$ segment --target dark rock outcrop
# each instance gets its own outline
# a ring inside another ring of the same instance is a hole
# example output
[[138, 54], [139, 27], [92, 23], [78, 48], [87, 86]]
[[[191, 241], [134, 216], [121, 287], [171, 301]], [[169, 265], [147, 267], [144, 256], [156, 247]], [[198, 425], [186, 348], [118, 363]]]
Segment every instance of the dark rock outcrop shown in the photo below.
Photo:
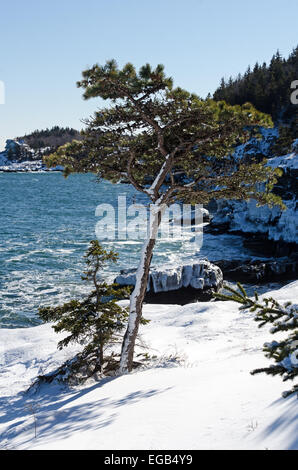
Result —
[[257, 255], [261, 255], [271, 257], [290, 257], [298, 255], [298, 244], [294, 242], [286, 242], [282, 240], [269, 240], [264, 234], [256, 233], [246, 234], [242, 234], [244, 237], [243, 242], [243, 246], [249, 249], [253, 254]]
[[294, 256], [289, 258], [280, 258], [277, 260], [235, 260], [231, 261], [223, 260], [215, 261], [214, 264], [220, 267], [223, 273], [224, 279], [230, 281], [238, 281], [244, 283], [253, 283], [260, 284], [268, 282], [284, 281], [288, 280], [297, 279], [298, 275], [298, 256]]

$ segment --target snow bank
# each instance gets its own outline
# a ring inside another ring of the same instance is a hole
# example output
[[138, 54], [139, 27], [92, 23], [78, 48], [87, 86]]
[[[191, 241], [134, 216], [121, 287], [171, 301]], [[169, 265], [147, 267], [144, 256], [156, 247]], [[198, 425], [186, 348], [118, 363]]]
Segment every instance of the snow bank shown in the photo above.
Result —
[[[49, 325], [25, 329], [0, 330], [0, 338], [2, 349], [0, 416], [0, 440], [2, 448], [27, 449], [252, 449], [298, 449], [298, 404], [296, 396], [286, 399], [279, 398], [286, 385], [277, 377], [269, 377], [265, 375], [251, 376], [250, 370], [269, 364], [262, 352], [262, 344], [272, 338], [266, 326], [261, 330], [253, 320], [253, 313], [239, 312], [237, 305], [231, 302], [201, 302], [182, 307], [163, 305], [145, 305], [144, 316], [152, 321], [141, 329], [142, 338], [150, 353], [159, 358], [149, 369], [97, 382], [90, 382], [81, 387], [69, 390], [53, 385], [44, 385], [37, 393], [19, 394], [32, 380], [38, 371], [47, 372], [64, 360], [62, 354], [69, 355], [72, 351], [60, 352], [55, 349], [58, 338]], [[268, 294], [281, 301], [296, 300], [298, 281]], [[31, 403], [35, 406], [37, 421], [37, 438], [34, 438], [34, 425], [32, 416], [25, 406]]]

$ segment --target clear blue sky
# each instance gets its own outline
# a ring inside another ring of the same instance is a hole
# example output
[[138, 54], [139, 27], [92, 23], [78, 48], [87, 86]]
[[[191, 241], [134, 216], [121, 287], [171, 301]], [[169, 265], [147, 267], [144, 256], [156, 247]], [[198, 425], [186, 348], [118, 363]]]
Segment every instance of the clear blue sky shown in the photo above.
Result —
[[287, 56], [298, 43], [298, 0], [73, 0], [8, 0], [1, 3], [0, 20], [0, 80], [4, 81], [6, 88], [6, 104], [0, 106], [0, 149], [6, 139], [38, 129], [59, 125], [81, 128], [80, 118], [88, 117], [98, 104], [95, 100], [82, 101], [81, 90], [76, 88], [76, 80], [80, 79], [81, 71], [97, 62], [104, 63], [107, 59], [115, 58], [121, 66], [129, 61], [139, 66], [146, 62], [164, 64], [167, 73], [173, 77], [176, 84], [202, 96], [215, 90], [222, 76], [227, 77], [245, 71], [248, 65], [269, 60], [278, 47], [283, 56]]

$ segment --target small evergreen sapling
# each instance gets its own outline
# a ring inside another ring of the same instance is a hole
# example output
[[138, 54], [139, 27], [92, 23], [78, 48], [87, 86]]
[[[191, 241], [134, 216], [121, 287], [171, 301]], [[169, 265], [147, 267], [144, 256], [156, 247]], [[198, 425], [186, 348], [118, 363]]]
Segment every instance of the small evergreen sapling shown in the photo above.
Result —
[[[248, 297], [246, 292], [242, 285], [238, 282], [238, 290], [225, 286], [226, 289], [231, 292], [231, 296], [219, 293], [213, 295], [220, 300], [231, 300], [241, 304], [240, 310], [248, 309], [252, 312], [256, 312], [255, 321], [259, 322], [259, 328], [269, 323], [273, 325], [270, 331], [273, 334], [280, 332], [289, 332], [288, 336], [282, 340], [264, 344], [264, 350], [266, 357], [274, 359], [275, 363], [271, 366], [253, 370], [252, 375], [263, 372], [272, 375], [282, 375], [283, 381], [294, 380], [298, 375], [298, 305], [292, 305], [290, 301], [282, 305], [271, 297], [260, 300], [257, 293], [255, 293], [255, 298], [252, 299]], [[283, 393], [283, 396], [286, 397], [293, 393], [298, 392], [298, 384], [295, 384], [291, 390]]]
[[115, 284], [109, 284], [98, 278], [99, 271], [109, 262], [115, 263], [118, 258], [118, 254], [112, 250], [108, 251], [104, 250], [97, 240], [92, 240], [85, 256], [87, 266], [87, 270], [83, 273], [82, 280], [92, 283], [94, 289], [81, 300], [71, 300], [60, 306], [39, 308], [39, 317], [46, 322], [54, 322], [53, 326], [54, 332], [69, 332], [67, 336], [58, 343], [58, 348], [62, 349], [72, 343], [78, 343], [84, 345], [83, 350], [72, 359], [63, 364], [55, 373], [41, 378], [50, 382], [56, 377], [62, 381], [75, 380], [83, 380], [98, 372], [102, 373], [113, 366], [113, 355], [108, 358], [104, 358], [104, 352], [106, 347], [122, 341], [122, 330], [126, 326], [128, 311], [117, 304], [118, 299], [130, 296], [127, 288], [120, 288]]

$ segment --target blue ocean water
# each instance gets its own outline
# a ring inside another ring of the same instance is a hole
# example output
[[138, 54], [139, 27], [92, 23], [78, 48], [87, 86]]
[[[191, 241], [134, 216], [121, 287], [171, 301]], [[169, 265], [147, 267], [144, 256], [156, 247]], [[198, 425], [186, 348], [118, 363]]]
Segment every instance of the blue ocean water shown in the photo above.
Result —
[[[0, 327], [11, 328], [32, 326], [41, 323], [36, 314], [38, 306], [51, 305], [63, 302], [72, 297], [78, 297], [87, 288], [80, 278], [84, 265], [83, 256], [90, 240], [95, 238], [95, 226], [98, 219], [95, 215], [97, 205], [103, 203], [117, 204], [117, 196], [126, 194], [128, 204], [140, 201], [144, 202], [131, 186], [122, 184], [114, 185], [105, 181], [98, 183], [94, 175], [87, 174], [73, 175], [66, 179], [58, 171], [45, 173], [0, 173]], [[219, 259], [223, 256], [244, 256], [241, 238], [236, 236], [224, 236], [220, 238], [209, 235], [204, 237], [204, 243], [200, 252], [195, 252], [192, 244], [185, 240], [163, 240], [158, 243], [153, 260], [153, 265], [176, 264], [198, 257], [207, 257], [211, 259]], [[119, 263], [107, 268], [106, 276], [112, 278], [123, 268], [136, 267], [142, 240], [116, 240], [104, 242], [106, 247], [112, 247], [119, 252]]]

